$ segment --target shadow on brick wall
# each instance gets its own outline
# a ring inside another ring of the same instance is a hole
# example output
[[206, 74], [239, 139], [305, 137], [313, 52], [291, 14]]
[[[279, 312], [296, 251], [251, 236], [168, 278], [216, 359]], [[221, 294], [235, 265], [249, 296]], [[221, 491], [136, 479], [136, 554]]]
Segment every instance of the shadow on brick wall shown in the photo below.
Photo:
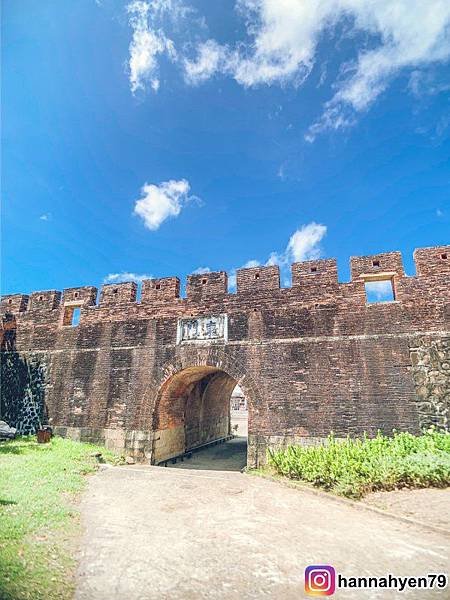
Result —
[[16, 428], [19, 434], [25, 435], [35, 433], [47, 419], [45, 401], [45, 365], [39, 356], [33, 355], [26, 358], [20, 355], [15, 348], [15, 322], [9, 315], [5, 315], [2, 325], [2, 340], [0, 358], [0, 419], [7, 422], [11, 426]]

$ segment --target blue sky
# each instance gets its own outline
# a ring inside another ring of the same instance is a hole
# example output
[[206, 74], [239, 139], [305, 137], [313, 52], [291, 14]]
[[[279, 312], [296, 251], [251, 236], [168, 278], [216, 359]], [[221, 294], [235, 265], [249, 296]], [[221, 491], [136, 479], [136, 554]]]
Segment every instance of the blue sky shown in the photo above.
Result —
[[401, 249], [408, 274], [413, 274], [412, 250], [417, 247], [449, 243], [450, 221], [450, 5], [434, 0], [424, 3], [407, 0], [351, 1], [252, 0], [120, 2], [116, 0], [4, 1], [2, 20], [2, 293], [28, 292], [152, 276], [184, 276], [199, 269], [232, 271], [246, 264], [279, 263], [287, 285], [290, 261], [321, 256], [338, 258], [341, 280], [348, 279], [348, 257]]

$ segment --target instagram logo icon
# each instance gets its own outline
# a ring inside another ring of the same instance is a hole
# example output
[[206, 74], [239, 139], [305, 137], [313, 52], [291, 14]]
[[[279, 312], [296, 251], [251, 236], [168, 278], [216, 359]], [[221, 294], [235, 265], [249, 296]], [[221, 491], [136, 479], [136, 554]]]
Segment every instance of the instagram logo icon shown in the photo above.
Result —
[[326, 565], [310, 565], [305, 570], [305, 590], [308, 595], [313, 596], [328, 596], [334, 594], [335, 590], [335, 570], [332, 566]]

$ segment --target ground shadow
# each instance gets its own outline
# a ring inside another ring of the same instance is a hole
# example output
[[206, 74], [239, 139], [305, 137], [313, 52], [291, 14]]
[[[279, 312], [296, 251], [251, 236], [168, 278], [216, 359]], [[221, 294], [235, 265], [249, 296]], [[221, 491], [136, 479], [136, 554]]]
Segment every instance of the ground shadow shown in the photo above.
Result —
[[24, 448], [20, 446], [8, 444], [8, 443], [9, 442], [5, 441], [0, 443], [0, 454], [21, 454], [24, 452]]
[[186, 458], [182, 461], [179, 459], [174, 465], [168, 460], [167, 467], [173, 468], [199, 470], [234, 471], [242, 471], [247, 465], [247, 437], [236, 437], [226, 442], [197, 451], [193, 453], [191, 458]]

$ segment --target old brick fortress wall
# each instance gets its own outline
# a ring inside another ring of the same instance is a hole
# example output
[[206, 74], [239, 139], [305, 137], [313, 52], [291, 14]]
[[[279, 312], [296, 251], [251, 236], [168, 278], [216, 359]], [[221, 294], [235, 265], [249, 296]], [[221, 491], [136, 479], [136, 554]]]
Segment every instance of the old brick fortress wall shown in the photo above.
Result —
[[[416, 276], [405, 276], [400, 252], [351, 258], [351, 282], [339, 284], [335, 260], [318, 260], [293, 264], [291, 288], [280, 288], [278, 266], [243, 269], [237, 271], [237, 293], [228, 294], [226, 272], [188, 276], [185, 299], [180, 297], [180, 281], [174, 277], [144, 281], [140, 301], [136, 301], [137, 286], [133, 283], [104, 285], [96, 305], [97, 289], [86, 287], [3, 297], [1, 311], [16, 316], [15, 351], [22, 356], [39, 356], [46, 373], [45, 401], [48, 417], [60, 433], [83, 439], [100, 440], [153, 463], [228, 432], [229, 397], [236, 382], [241, 386], [249, 405], [249, 465], [264, 461], [266, 447], [293, 442], [308, 443], [334, 432], [338, 436], [396, 429], [418, 432], [420, 427], [432, 423], [447, 427], [450, 392], [448, 365], [443, 358], [437, 368], [427, 369], [427, 352], [448, 347], [450, 335], [450, 246], [419, 249], [415, 253]], [[227, 315], [227, 339], [179, 341], [178, 328], [179, 319]], [[367, 304], [365, 282], [391, 278], [395, 292], [394, 302]], [[439, 401], [433, 403], [433, 383], [426, 378], [439, 370]], [[79, 326], [71, 326], [73, 308], [82, 306]]]

